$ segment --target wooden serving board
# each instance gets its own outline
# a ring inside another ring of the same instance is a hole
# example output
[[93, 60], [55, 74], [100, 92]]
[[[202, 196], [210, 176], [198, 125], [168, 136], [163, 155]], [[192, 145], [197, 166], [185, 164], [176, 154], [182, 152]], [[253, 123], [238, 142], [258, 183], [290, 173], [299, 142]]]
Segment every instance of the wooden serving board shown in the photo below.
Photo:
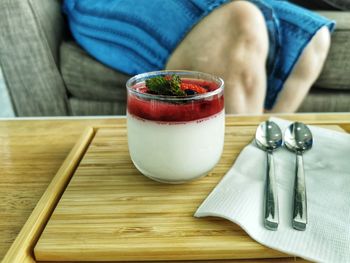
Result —
[[255, 133], [256, 125], [240, 126], [227, 122], [224, 151], [220, 162], [208, 176], [186, 184], [171, 185], [155, 182], [141, 175], [134, 167], [129, 156], [125, 126], [96, 128], [95, 133], [86, 151], [64, 193], [51, 216], [34, 249], [34, 254], [37, 261], [97, 261], [192, 260], [263, 258], [290, 257], [290, 256], [263, 246], [253, 240], [238, 226], [226, 220], [217, 218], [193, 218], [194, 212], [232, 165], [241, 150], [252, 140]]

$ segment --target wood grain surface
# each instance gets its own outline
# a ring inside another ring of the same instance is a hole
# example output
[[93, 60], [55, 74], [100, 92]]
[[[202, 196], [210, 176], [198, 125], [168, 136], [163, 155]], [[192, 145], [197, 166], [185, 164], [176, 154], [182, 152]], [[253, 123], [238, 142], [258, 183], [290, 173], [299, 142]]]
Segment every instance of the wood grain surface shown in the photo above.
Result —
[[[92, 117], [88, 119], [78, 119], [74, 118], [62, 119], [52, 118], [42, 119], [0, 120], [0, 224], [0, 260], [3, 258], [23, 226], [31, 214], [38, 201], [59, 169], [67, 155], [86, 127], [102, 125], [124, 125], [125, 119], [112, 117], [107, 119]], [[285, 119], [302, 121], [313, 124], [338, 125], [348, 132], [350, 131], [350, 113], [329, 113], [325, 114], [277, 115]], [[268, 114], [258, 116], [228, 116], [236, 125], [253, 125], [268, 118]], [[283, 259], [249, 260], [227, 260], [215, 262], [307, 262], [298, 258]], [[27, 244], [33, 248], [35, 244]]]
[[103, 124], [114, 125], [118, 125], [118, 120], [114, 119], [67, 119], [63, 120], [51, 118], [44, 120], [40, 119], [32, 120], [4, 120], [0, 121], [0, 261], [2, 260], [32, 212], [37, 203], [74, 145], [87, 127]]
[[134, 167], [129, 156], [125, 128], [99, 128], [93, 140], [48, 223], [35, 248], [34, 253], [37, 260], [42, 261], [56, 260], [73, 261], [104, 260], [108, 261], [167, 260], [189, 260], [271, 258], [290, 257], [290, 256], [263, 246], [253, 240], [238, 226], [226, 220], [218, 218], [194, 218], [193, 213], [232, 165], [241, 150], [253, 139], [257, 124], [239, 125], [231, 119], [227, 119], [224, 151], [220, 162], [208, 176], [183, 185], [171, 185], [155, 182], [141, 175]]
[[39, 201], [14, 242], [2, 262], [34, 262], [32, 244], [35, 244], [40, 236], [55, 207], [60, 199], [74, 172], [94, 136], [94, 131], [91, 127], [86, 129], [82, 136], [78, 140], [72, 150], [67, 157]]

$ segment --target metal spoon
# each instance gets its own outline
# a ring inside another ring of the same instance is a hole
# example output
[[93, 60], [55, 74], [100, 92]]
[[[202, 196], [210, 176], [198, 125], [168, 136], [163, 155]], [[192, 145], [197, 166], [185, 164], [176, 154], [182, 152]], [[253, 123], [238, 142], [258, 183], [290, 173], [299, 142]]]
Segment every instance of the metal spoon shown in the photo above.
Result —
[[305, 177], [303, 163], [303, 153], [311, 148], [313, 143], [313, 139], [312, 134], [308, 127], [304, 124], [299, 122], [295, 122], [288, 127], [285, 132], [284, 137], [286, 147], [290, 150], [296, 153], [296, 172], [294, 186], [293, 218], [292, 223], [293, 228], [297, 229], [302, 231], [306, 229], [307, 221], [307, 203], [306, 192]]
[[282, 133], [280, 129], [277, 124], [271, 121], [266, 121], [261, 123], [258, 127], [256, 131], [255, 140], [258, 147], [263, 150], [267, 152], [267, 166], [266, 177], [265, 196], [264, 219], [264, 225], [267, 229], [272, 230], [277, 230], [279, 222], [279, 216], [278, 199], [276, 186], [276, 182], [274, 170], [273, 151], [282, 145]]

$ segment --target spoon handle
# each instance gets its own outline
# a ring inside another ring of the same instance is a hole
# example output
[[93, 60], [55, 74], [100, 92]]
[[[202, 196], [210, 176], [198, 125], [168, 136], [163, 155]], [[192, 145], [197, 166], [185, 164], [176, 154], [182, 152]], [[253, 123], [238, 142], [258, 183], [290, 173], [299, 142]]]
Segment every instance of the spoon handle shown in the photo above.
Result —
[[294, 195], [293, 214], [293, 218], [292, 225], [295, 229], [303, 231], [306, 229], [307, 221], [307, 205], [306, 190], [304, 170], [303, 163], [303, 158], [302, 153], [297, 153], [296, 156], [296, 173], [294, 185]]
[[275, 175], [274, 166], [274, 162], [272, 152], [267, 151], [267, 172], [265, 192], [265, 204], [264, 225], [267, 229], [272, 230], [277, 230], [279, 222], [278, 196], [277, 195]]

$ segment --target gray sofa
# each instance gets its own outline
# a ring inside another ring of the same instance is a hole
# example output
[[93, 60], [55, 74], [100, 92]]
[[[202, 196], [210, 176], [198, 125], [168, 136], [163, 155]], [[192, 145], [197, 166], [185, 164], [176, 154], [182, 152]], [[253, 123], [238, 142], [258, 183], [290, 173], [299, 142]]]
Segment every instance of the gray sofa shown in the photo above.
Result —
[[[125, 114], [125, 83], [129, 76], [108, 68], [95, 60], [84, 51], [70, 38], [66, 24], [61, 12], [61, 1], [55, 0], [1, 0], [0, 5], [0, 63], [16, 115], [21, 116], [96, 115]], [[350, 12], [334, 11], [317, 11], [324, 15], [337, 21], [337, 28], [332, 37], [332, 45], [326, 64], [320, 77], [298, 111], [305, 112], [350, 112]]]

